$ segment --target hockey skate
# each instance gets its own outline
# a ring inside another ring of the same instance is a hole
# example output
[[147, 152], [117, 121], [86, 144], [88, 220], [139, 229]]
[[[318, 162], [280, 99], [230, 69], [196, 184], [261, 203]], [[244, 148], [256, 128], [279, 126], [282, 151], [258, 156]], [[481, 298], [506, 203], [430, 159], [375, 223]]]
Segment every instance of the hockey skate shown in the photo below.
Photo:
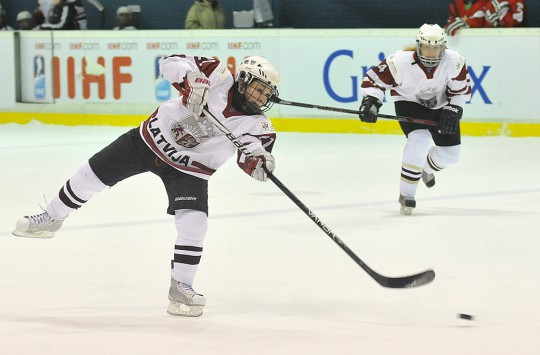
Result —
[[421, 178], [422, 176], [422, 180], [427, 187], [430, 188], [434, 186], [435, 184], [435, 178], [433, 173], [427, 173], [424, 171], [422, 171]]
[[14, 235], [19, 237], [40, 238], [50, 238], [54, 237], [56, 231], [58, 231], [62, 225], [63, 220], [55, 220], [51, 218], [47, 212], [45, 212], [36, 215], [26, 216], [18, 220], [16, 224], [16, 229], [11, 233]]
[[175, 280], [171, 277], [171, 284], [169, 292], [169, 297], [170, 303], [167, 309], [167, 313], [171, 315], [178, 316], [197, 317], [202, 315], [204, 307], [206, 303], [206, 298], [202, 295], [195, 292], [192, 287], [184, 283]]
[[410, 215], [412, 214], [412, 210], [416, 207], [416, 203], [414, 197], [404, 196], [400, 194], [399, 201], [400, 205], [401, 205], [400, 209], [400, 213], [403, 215]]

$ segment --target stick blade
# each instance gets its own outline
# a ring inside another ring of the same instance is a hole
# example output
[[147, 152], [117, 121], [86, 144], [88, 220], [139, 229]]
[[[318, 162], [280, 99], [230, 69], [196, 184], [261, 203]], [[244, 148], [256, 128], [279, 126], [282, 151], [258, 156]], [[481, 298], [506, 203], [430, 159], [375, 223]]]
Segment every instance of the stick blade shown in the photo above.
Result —
[[382, 276], [383, 275], [375, 275], [374, 278], [381, 286], [389, 288], [411, 288], [420, 286], [425, 285], [433, 281], [435, 277], [435, 272], [432, 270], [428, 270], [421, 273], [413, 275], [395, 278]]

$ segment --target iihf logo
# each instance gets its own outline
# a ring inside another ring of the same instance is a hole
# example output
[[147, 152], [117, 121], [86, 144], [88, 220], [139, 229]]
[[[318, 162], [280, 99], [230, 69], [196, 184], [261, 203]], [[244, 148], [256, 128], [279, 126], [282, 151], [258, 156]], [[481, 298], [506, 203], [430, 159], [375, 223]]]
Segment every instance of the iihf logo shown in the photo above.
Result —
[[170, 99], [171, 95], [171, 86], [169, 82], [161, 76], [160, 71], [160, 66], [161, 62], [165, 59], [165, 56], [157, 56], [154, 63], [155, 81], [155, 96], [158, 101], [166, 101]]
[[46, 95], [46, 91], [45, 68], [45, 62], [44, 57], [40, 55], [35, 55], [33, 62], [34, 86], [34, 95], [36, 99], [44, 99]]

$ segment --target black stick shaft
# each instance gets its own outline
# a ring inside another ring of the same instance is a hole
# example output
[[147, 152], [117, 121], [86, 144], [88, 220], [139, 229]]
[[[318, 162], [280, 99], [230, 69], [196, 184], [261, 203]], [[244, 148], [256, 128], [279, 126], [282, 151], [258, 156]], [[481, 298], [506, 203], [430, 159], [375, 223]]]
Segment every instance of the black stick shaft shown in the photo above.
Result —
[[388, 277], [379, 274], [372, 269], [363, 261], [327, 226], [301, 201], [274, 175], [264, 166], [264, 169], [268, 175], [269, 179], [291, 200], [326, 234], [369, 275], [378, 283], [383, 287], [394, 288], [406, 288], [415, 287], [427, 284], [434, 280], [435, 274], [433, 270], [429, 270], [413, 275], [401, 277]]
[[[316, 105], [304, 103], [289, 101], [278, 98], [274, 98], [274, 102], [278, 104], [308, 108], [312, 108], [321, 110], [359, 115], [360, 111], [341, 108], [325, 106]], [[389, 119], [393, 119], [399, 121], [422, 124], [432, 126], [438, 126], [438, 122], [430, 120], [402, 116], [398, 116], [382, 114], [377, 114], [377, 117]]]
[[[394, 278], [381, 275], [374, 271], [366, 264], [341, 241], [332, 231], [275, 176], [263, 165], [264, 169], [268, 175], [269, 179], [283, 192], [322, 230], [343, 250], [365, 271], [378, 283], [383, 287], [396, 288], [407, 288], [419, 286], [429, 283], [435, 278], [435, 273], [431, 269], [418, 274], [402, 277], [398, 277]], [[228, 130], [226, 126], [222, 123], [205, 108], [203, 113], [220, 131], [224, 133], [229, 140], [243, 153], [249, 156], [254, 156], [251, 152], [241, 144], [236, 136]]]
[[372, 277], [376, 278], [376, 273], [355, 254], [334, 232], [319, 219], [313, 211], [312, 211], [289, 190], [278, 178], [267, 170], [265, 165], [264, 168], [267, 173], [270, 180], [288, 197], [326, 234], [346, 253], [363, 269]]

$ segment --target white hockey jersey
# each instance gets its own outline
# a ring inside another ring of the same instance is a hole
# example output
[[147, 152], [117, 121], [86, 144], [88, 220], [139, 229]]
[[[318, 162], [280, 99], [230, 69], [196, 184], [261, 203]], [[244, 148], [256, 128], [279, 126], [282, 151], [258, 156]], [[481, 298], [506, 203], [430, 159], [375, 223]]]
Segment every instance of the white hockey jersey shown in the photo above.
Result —
[[377, 98], [382, 102], [386, 90], [390, 88], [390, 95], [394, 101], [406, 101], [415, 102], [431, 109], [438, 109], [450, 103], [462, 107], [470, 98], [471, 89], [470, 79], [464, 58], [455, 51], [446, 49], [441, 61], [436, 67], [430, 68], [424, 67], [418, 58], [415, 51], [398, 51], [367, 72], [361, 87], [361, 92], [363, 96], [369, 95]]
[[[141, 136], [148, 146], [158, 157], [171, 166], [183, 172], [206, 180], [236, 152], [234, 144], [203, 115], [199, 116], [184, 107], [181, 97], [164, 102], [139, 128]], [[182, 55], [167, 57], [162, 63], [160, 69], [163, 76], [176, 88], [180, 88], [187, 73], [192, 71], [203, 72], [210, 80], [208, 103], [209, 111], [219, 120], [253, 153], [265, 151], [271, 152], [276, 136], [273, 126], [265, 115], [251, 115], [235, 110], [232, 105], [234, 86], [234, 79], [225, 64], [215, 59]], [[237, 162], [241, 168], [245, 159], [244, 155], [239, 152]]]

